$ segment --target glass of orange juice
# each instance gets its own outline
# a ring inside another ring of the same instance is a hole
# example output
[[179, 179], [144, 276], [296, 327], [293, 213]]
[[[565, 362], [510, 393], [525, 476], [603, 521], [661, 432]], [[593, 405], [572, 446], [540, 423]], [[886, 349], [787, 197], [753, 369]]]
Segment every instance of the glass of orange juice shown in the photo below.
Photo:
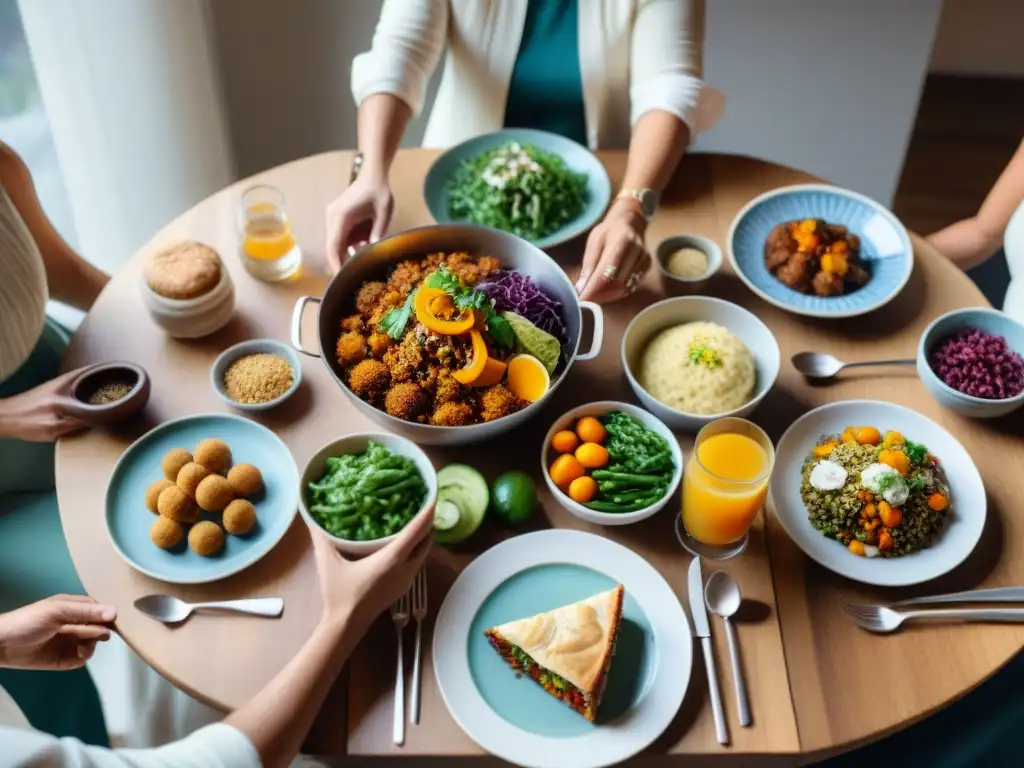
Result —
[[740, 418], [727, 417], [711, 422], [699, 432], [684, 472], [681, 517], [677, 524], [677, 532], [684, 547], [695, 554], [714, 559], [724, 559], [741, 553], [746, 547], [749, 530], [764, 502], [774, 461], [774, 448], [768, 436], [755, 424]]
[[284, 196], [277, 188], [267, 185], [258, 185], [250, 188], [243, 193], [240, 206], [239, 227], [242, 240], [241, 257], [248, 271], [259, 279], [272, 282], [287, 279], [299, 270], [302, 259], [301, 252], [293, 236], [290, 222], [284, 208]]

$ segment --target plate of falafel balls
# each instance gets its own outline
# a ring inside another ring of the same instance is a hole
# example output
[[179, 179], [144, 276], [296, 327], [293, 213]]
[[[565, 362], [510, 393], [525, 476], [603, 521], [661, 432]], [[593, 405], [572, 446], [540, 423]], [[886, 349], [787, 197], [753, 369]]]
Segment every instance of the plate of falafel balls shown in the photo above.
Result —
[[210, 414], [183, 418], [163, 423], [136, 441], [121, 456], [110, 477], [106, 495], [107, 529], [116, 550], [132, 567], [149, 576], [169, 583], [194, 584], [210, 582], [235, 574], [262, 558], [282, 539], [297, 512], [299, 487], [298, 469], [287, 446], [272, 431], [254, 421], [227, 414]]

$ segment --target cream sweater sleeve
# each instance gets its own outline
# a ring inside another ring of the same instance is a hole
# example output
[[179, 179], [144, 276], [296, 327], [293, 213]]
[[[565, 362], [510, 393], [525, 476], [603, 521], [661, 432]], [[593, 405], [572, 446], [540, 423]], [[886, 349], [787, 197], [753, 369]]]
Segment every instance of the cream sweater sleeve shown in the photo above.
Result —
[[368, 96], [378, 93], [391, 93], [406, 102], [417, 116], [423, 109], [427, 84], [443, 52], [447, 33], [449, 8], [449, 0], [385, 0], [369, 51], [355, 57], [352, 64], [351, 77], [352, 92], [357, 106]]
[[702, 80], [704, 13], [704, 0], [638, 0], [632, 35], [630, 70], [630, 116], [632, 125], [647, 111], [658, 109], [674, 114], [688, 125], [693, 136], [709, 127], [720, 115], [723, 99], [720, 93], [706, 87]]

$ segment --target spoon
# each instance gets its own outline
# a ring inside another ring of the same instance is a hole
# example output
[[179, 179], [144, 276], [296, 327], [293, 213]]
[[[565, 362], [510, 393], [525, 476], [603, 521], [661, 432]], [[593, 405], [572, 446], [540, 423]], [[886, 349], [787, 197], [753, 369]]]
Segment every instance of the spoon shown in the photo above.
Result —
[[827, 353], [807, 352], [801, 352], [794, 355], [791, 360], [794, 367], [809, 380], [826, 380], [832, 378], [845, 368], [890, 365], [916, 365], [916, 359], [903, 359], [872, 361], [844, 362]]
[[284, 599], [274, 597], [198, 603], [191, 604], [169, 595], [155, 594], [138, 598], [134, 604], [137, 610], [156, 620], [170, 624], [182, 622], [196, 610], [211, 610], [270, 617], [278, 617], [283, 613]]
[[727, 572], [717, 571], [711, 574], [705, 586], [705, 601], [709, 610], [723, 619], [728, 643], [735, 687], [740, 725], [748, 728], [751, 723], [748, 699], [742, 673], [735, 631], [730, 619], [739, 609], [741, 602], [739, 587], [734, 579]]

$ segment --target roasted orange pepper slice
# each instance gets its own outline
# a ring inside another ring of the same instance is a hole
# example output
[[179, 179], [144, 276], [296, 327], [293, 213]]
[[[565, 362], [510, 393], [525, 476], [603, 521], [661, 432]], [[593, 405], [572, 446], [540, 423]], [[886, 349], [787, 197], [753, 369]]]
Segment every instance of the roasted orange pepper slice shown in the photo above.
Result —
[[425, 288], [419, 288], [414, 303], [417, 321], [432, 332], [443, 335], [458, 335], [466, 333], [472, 329], [476, 321], [473, 311], [464, 311], [461, 316], [453, 320], [447, 320], [434, 314], [435, 301], [443, 297], [447, 298], [446, 294], [439, 289]]
[[472, 386], [477, 387], [488, 387], [499, 383], [505, 375], [507, 364], [493, 358], [488, 357], [484, 370], [480, 376], [476, 380], [472, 382]]
[[473, 358], [467, 366], [453, 372], [452, 376], [460, 383], [468, 386], [473, 384], [479, 379], [486, 369], [488, 358], [487, 346], [483, 336], [479, 331], [469, 330], [472, 343]]

